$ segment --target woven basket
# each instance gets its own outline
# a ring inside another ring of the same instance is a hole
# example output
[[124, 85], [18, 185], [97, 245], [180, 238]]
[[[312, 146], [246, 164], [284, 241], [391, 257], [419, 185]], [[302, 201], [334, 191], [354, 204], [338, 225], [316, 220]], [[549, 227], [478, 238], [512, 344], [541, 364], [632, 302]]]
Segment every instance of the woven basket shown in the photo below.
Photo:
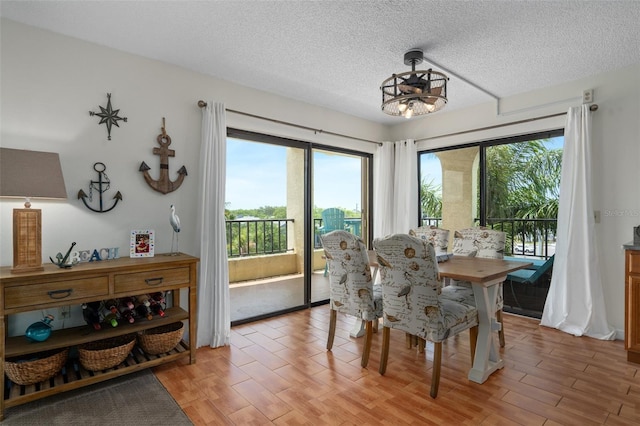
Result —
[[154, 355], [167, 352], [176, 347], [183, 337], [184, 331], [184, 324], [181, 322], [176, 322], [170, 324], [146, 330], [138, 334], [138, 341], [140, 346], [146, 353]]
[[135, 334], [129, 334], [107, 339], [88, 343], [78, 347], [79, 357], [81, 365], [87, 370], [96, 371], [108, 369], [118, 365], [126, 359], [136, 343]]
[[70, 349], [66, 348], [62, 350], [51, 351], [34, 354], [29, 355], [29, 360], [19, 359], [15, 358], [12, 360], [5, 361], [5, 372], [9, 379], [15, 383], [21, 385], [28, 385], [44, 381], [56, 375], [66, 363]]

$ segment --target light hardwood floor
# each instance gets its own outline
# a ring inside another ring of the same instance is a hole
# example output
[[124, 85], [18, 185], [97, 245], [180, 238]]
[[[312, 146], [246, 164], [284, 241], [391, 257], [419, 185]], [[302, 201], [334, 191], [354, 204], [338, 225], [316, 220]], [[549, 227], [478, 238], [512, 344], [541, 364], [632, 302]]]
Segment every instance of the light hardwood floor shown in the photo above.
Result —
[[375, 334], [368, 369], [360, 368], [362, 340], [347, 337], [354, 318], [339, 315], [335, 341], [331, 353], [325, 350], [328, 324], [329, 306], [322, 306], [232, 328], [231, 346], [216, 349], [202, 348], [197, 351], [197, 364], [189, 365], [183, 360], [155, 368], [154, 372], [195, 425], [247, 424], [334, 425], [479, 425], [636, 425], [640, 424], [640, 365], [627, 362], [623, 341], [606, 342], [584, 337], [575, 337], [559, 331], [539, 326], [537, 320], [505, 314], [506, 347], [501, 350], [506, 366], [481, 385], [467, 380], [467, 373], [470, 366], [468, 336], [464, 333], [444, 343], [441, 379], [437, 400], [429, 397], [432, 363], [432, 345], [428, 343], [424, 355], [406, 347], [404, 334], [393, 330], [387, 371], [384, 377], [378, 373], [382, 333]]

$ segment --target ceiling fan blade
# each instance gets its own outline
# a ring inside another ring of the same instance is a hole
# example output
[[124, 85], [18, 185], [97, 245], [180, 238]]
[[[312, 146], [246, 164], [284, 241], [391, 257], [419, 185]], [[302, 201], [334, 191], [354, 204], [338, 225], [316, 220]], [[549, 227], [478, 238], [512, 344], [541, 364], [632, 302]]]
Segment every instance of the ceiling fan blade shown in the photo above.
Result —
[[415, 87], [411, 85], [407, 84], [399, 84], [398, 87], [404, 94], [421, 94], [423, 90], [419, 87]]

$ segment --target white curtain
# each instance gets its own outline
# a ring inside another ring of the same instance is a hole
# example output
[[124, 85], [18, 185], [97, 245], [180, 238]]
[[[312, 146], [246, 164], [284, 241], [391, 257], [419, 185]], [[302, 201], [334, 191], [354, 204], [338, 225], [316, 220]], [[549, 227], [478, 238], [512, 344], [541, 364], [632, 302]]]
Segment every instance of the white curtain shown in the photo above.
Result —
[[591, 118], [588, 104], [580, 107], [570, 108], [567, 114], [562, 164], [557, 232], [556, 252], [551, 283], [541, 320], [541, 325], [555, 328], [576, 336], [584, 335], [598, 339], [611, 340], [615, 338], [615, 331], [607, 322], [594, 227], [595, 223], [591, 197]]
[[201, 237], [198, 291], [198, 304], [197, 347], [205, 346], [216, 347], [228, 345], [230, 340], [230, 312], [229, 279], [226, 242], [225, 205], [226, 163], [226, 125], [224, 104], [207, 101], [207, 106], [202, 109], [202, 139], [200, 157], [198, 228], [197, 234]]
[[417, 151], [414, 140], [409, 140], [383, 143], [378, 149], [375, 156], [374, 169], [374, 237], [378, 238], [395, 233], [407, 233], [412, 228], [416, 227], [418, 223], [418, 189], [417, 166]]

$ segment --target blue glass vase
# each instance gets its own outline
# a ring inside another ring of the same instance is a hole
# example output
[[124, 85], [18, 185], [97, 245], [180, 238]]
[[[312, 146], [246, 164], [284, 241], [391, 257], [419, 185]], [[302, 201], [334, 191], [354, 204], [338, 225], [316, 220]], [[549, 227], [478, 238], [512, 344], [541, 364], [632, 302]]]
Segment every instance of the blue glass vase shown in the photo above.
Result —
[[53, 315], [46, 315], [42, 320], [34, 323], [29, 326], [26, 331], [25, 335], [28, 340], [35, 342], [42, 342], [47, 340], [50, 336], [52, 331], [52, 327], [51, 323], [54, 318]]

